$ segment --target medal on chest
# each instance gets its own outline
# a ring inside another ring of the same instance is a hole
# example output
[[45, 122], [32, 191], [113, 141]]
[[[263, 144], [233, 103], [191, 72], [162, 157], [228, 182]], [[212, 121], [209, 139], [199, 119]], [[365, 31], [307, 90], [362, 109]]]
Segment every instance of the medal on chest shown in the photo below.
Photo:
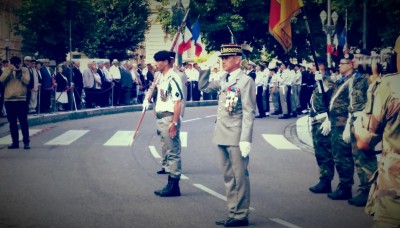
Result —
[[236, 109], [239, 96], [240, 92], [241, 91], [237, 88], [233, 87], [228, 87], [226, 91], [226, 95], [225, 108], [229, 115], [233, 115], [232, 114]]

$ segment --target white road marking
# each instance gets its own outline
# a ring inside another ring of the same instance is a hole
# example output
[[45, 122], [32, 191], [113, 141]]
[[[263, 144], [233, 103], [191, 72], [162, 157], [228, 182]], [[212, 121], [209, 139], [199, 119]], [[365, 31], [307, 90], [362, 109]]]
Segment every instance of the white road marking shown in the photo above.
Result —
[[284, 226], [291, 228], [302, 228], [298, 226], [283, 220], [278, 218], [271, 218], [269, 219]]
[[180, 132], [181, 147], [187, 147], [188, 145], [187, 136], [188, 138], [188, 132]]
[[265, 140], [273, 146], [278, 149], [285, 149], [296, 150], [300, 150], [300, 148], [296, 146], [287, 140], [283, 135], [271, 134], [264, 134], [262, 135]]
[[182, 123], [184, 123], [194, 121], [202, 119], [200, 118], [193, 118], [195, 119], [190, 119], [182, 121]]
[[201, 184], [192, 184], [196, 187], [210, 194], [211, 195], [216, 197], [222, 200], [227, 201], [227, 198], [224, 196], [218, 193], [213, 190], [208, 188]]
[[208, 115], [210, 116], [205, 116], [205, 118], [210, 118], [218, 116], [216, 115]]
[[[12, 143], [12, 139], [10, 134], [5, 136], [1, 138], [0, 139], [0, 144], [10, 144]], [[29, 136], [31, 136], [41, 131], [43, 129], [29, 129]], [[21, 130], [19, 130], [19, 141], [22, 141], [23, 138]]]
[[127, 146], [131, 145], [133, 137], [134, 131], [117, 131], [107, 142], [102, 145], [107, 146]]
[[88, 130], [68, 130], [68, 131], [61, 135], [46, 143], [44, 144], [47, 145], [69, 145], [84, 135], [90, 131]]
[[155, 147], [156, 146], [149, 146], [150, 151], [153, 157], [157, 159], [160, 159], [161, 157], [158, 153]]
[[190, 178], [182, 174], [181, 175], [181, 179], [187, 180], [190, 179]]

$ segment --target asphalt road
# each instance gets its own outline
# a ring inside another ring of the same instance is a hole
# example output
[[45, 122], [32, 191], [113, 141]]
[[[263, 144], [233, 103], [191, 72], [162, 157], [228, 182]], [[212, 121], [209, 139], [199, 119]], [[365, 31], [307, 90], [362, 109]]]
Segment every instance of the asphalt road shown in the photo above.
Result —
[[[161, 198], [154, 195], [154, 190], [161, 188], [166, 184], [167, 176], [154, 173], [159, 169], [160, 142], [156, 132], [155, 118], [151, 111], [147, 112], [137, 137], [133, 145], [128, 145], [139, 116], [140, 112], [125, 113], [35, 126], [31, 128], [31, 150], [0, 150], [0, 227], [216, 227], [213, 221], [227, 217], [227, 213], [222, 175], [220, 169], [216, 146], [211, 141], [215, 120], [216, 106], [188, 108], [181, 128], [182, 142], [183, 176], [181, 182], [182, 197], [172, 198]], [[317, 168], [314, 156], [311, 151], [302, 149], [285, 140], [283, 136], [286, 128], [294, 123], [296, 119], [280, 120], [274, 117], [255, 120], [254, 137], [250, 157], [251, 203], [252, 210], [249, 219], [253, 227], [370, 227], [373, 219], [365, 215], [363, 208], [350, 207], [346, 201], [331, 201], [325, 194], [316, 195], [309, 192], [307, 188], [317, 181]], [[0, 141], [4, 143], [8, 140], [3, 137]], [[352, 193], [356, 194], [356, 183]], [[336, 177], [333, 187], [338, 183]]]

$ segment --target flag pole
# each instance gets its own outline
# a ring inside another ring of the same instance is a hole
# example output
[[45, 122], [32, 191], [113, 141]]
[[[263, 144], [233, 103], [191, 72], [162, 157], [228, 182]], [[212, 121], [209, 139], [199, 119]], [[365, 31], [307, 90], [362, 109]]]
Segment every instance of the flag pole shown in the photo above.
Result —
[[[314, 46], [313, 40], [312, 38], [310, 29], [309, 24], [307, 18], [307, 14], [305, 8], [305, 6], [303, 6], [303, 14], [304, 14], [303, 18], [304, 18], [307, 31], [307, 35], [310, 42], [311, 50], [312, 50], [312, 54], [316, 68], [317, 71], [319, 71], [318, 60], [317, 62], [316, 52]], [[329, 103], [327, 95], [325, 90], [323, 86], [323, 78], [322, 80], [318, 80], [318, 83], [320, 87], [325, 105], [328, 115], [329, 113]]]
[[[190, 9], [188, 9], [178, 29], [174, 40], [170, 49], [170, 51], [173, 51], [177, 43], [179, 36], [179, 35], [186, 23], [186, 20]], [[133, 144], [138, 132], [146, 112], [146, 108], [144, 107], [143, 106], [142, 112], [137, 125], [135, 129], [134, 134], [131, 141], [129, 145], [131, 146]], [[160, 77], [160, 75], [159, 75], [152, 84], [149, 89], [145, 97], [145, 99], [146, 99], [150, 100], [153, 95], [154, 91]]]

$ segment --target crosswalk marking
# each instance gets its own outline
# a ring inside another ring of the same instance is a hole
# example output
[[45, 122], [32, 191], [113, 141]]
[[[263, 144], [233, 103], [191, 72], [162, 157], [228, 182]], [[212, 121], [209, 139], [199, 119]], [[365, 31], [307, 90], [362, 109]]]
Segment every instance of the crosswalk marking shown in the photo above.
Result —
[[227, 198], [224, 196], [205, 186], [201, 184], [192, 184], [196, 187], [210, 194], [211, 195], [212, 195], [222, 200], [227, 201]]
[[278, 149], [283, 149], [296, 150], [300, 150], [300, 148], [296, 146], [287, 140], [283, 135], [271, 134], [264, 134], [262, 135], [265, 140], [274, 147]]
[[[12, 139], [10, 134], [9, 134], [1, 138], [0, 139], [0, 144], [10, 144], [12, 143]], [[31, 136], [41, 131], [43, 129], [29, 129], [29, 135]], [[22, 141], [23, 138], [22, 133], [19, 129], [19, 141]]]
[[188, 134], [187, 132], [180, 132], [181, 147], [186, 147], [188, 146], [187, 142], [187, 138]]
[[156, 146], [149, 146], [150, 151], [154, 158], [158, 159], [162, 158], [161, 157], [158, 153], [155, 147]]
[[270, 218], [270, 220], [282, 225], [290, 228], [302, 228], [298, 226], [283, 220], [278, 218]]
[[107, 146], [129, 146], [132, 140], [132, 139], [134, 132], [135, 131], [117, 131], [107, 142], [102, 145]]
[[68, 130], [68, 131], [61, 135], [51, 140], [44, 144], [46, 145], [69, 145], [84, 135], [90, 131], [88, 130]]

